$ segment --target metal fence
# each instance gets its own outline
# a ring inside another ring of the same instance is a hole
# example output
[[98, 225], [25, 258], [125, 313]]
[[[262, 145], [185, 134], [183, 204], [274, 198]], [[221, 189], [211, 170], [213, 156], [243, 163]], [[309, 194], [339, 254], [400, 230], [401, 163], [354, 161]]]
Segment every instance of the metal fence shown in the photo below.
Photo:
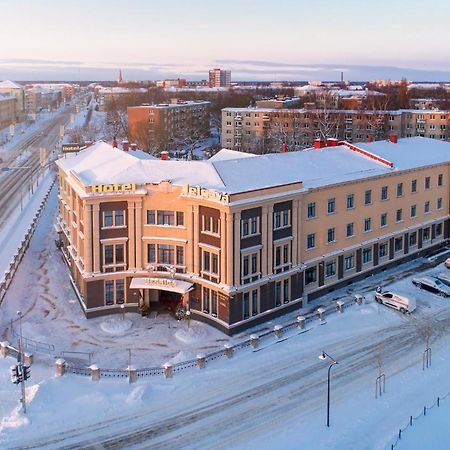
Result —
[[[274, 338], [277, 332], [275, 328], [262, 333], [258, 335], [254, 335], [239, 343], [231, 345], [227, 348], [220, 349], [208, 354], [202, 356], [205, 363], [209, 363], [215, 360], [225, 357], [229, 358], [229, 352], [234, 352], [247, 349], [252, 346], [252, 341], [254, 336], [262, 343]], [[74, 361], [65, 363], [65, 372], [86, 376], [92, 376], [92, 370], [86, 366], [78, 366]], [[129, 369], [105, 369], [99, 368], [100, 377], [109, 378], [125, 378], [129, 376]], [[172, 373], [176, 373], [199, 366], [198, 358], [188, 360], [171, 364]], [[139, 378], [164, 375], [164, 367], [151, 367], [136, 370], [136, 376]], [[319, 320], [319, 315], [316, 309], [303, 315], [305, 326], [315, 320]], [[297, 320], [290, 322], [279, 328], [283, 334], [299, 328], [299, 321]], [[327, 314], [338, 311], [338, 305], [335, 303], [321, 307], [322, 311]], [[355, 298], [349, 298], [341, 300], [343, 310], [357, 303]]]
[[415, 421], [419, 420], [422, 416], [425, 417], [429, 411], [435, 407], [440, 407], [441, 402], [446, 399], [450, 396], [450, 391], [447, 394], [441, 397], [437, 397], [437, 400], [430, 406], [424, 406], [420, 413], [416, 416], [410, 416], [408, 422], [405, 427], [399, 429], [397, 436], [395, 440], [391, 445], [391, 450], [393, 450], [400, 442], [404, 433], [407, 429], [412, 427]]
[[7, 291], [28, 247], [43, 211], [51, 191], [56, 181], [56, 177], [55, 177], [49, 189], [42, 200], [29, 228], [28, 229], [26, 234], [9, 265], [8, 269], [5, 271], [3, 277], [0, 281], [0, 306], [5, 296]]

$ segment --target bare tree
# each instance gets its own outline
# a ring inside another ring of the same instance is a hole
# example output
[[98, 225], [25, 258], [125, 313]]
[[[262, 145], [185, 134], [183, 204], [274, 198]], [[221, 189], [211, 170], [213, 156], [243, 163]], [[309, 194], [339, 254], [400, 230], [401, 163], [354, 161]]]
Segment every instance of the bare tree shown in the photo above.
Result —
[[389, 104], [389, 97], [386, 95], [368, 95], [362, 106], [365, 115], [366, 131], [372, 136], [374, 140], [381, 140], [386, 138], [387, 132], [387, 127]]
[[316, 108], [312, 110], [313, 124], [315, 137], [324, 140], [331, 138], [339, 138], [343, 128], [344, 120], [341, 112], [335, 110], [339, 106], [337, 97], [332, 92], [324, 90], [313, 95]]

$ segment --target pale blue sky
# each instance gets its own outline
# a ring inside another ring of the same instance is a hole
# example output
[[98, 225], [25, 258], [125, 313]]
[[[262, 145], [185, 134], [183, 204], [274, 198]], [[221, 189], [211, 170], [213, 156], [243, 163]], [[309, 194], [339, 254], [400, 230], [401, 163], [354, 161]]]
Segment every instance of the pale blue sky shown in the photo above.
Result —
[[117, 68], [121, 67], [127, 78], [145, 79], [179, 75], [194, 79], [205, 79], [207, 67], [221, 66], [232, 69], [234, 79], [306, 79], [329, 78], [343, 68], [350, 79], [407, 76], [418, 79], [450, 79], [450, 0], [309, 0], [79, 0], [0, 0], [0, 10], [3, 18], [0, 30], [0, 78], [29, 78], [112, 79], [116, 77]]

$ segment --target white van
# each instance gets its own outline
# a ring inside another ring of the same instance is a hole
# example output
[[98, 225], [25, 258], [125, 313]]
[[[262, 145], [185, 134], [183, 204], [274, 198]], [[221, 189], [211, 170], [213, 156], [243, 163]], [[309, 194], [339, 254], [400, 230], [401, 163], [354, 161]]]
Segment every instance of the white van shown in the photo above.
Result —
[[416, 308], [416, 300], [413, 298], [409, 298], [396, 294], [392, 292], [388, 291], [383, 292], [377, 291], [375, 295], [375, 298], [377, 302], [393, 308], [398, 310], [404, 314], [413, 312]]

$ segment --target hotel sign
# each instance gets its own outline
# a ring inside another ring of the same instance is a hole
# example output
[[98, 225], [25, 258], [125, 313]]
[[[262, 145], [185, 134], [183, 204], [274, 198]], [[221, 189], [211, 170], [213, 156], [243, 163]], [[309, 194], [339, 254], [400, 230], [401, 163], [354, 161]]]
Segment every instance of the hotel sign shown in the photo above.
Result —
[[120, 184], [115, 184], [93, 184], [91, 187], [91, 192], [99, 194], [107, 193], [130, 192], [136, 192], [136, 183]]
[[154, 286], [163, 287], [176, 287], [177, 283], [175, 280], [166, 279], [160, 278], [145, 278], [141, 279], [145, 284]]
[[76, 143], [70, 143], [66, 144], [63, 144], [61, 148], [63, 153], [69, 153], [78, 152], [84, 148], [85, 147], [80, 144]]
[[195, 186], [185, 185], [182, 190], [182, 194], [194, 197], [202, 198], [226, 204], [230, 203], [229, 202], [229, 196], [227, 193], [214, 191], [204, 188], [200, 186]]

